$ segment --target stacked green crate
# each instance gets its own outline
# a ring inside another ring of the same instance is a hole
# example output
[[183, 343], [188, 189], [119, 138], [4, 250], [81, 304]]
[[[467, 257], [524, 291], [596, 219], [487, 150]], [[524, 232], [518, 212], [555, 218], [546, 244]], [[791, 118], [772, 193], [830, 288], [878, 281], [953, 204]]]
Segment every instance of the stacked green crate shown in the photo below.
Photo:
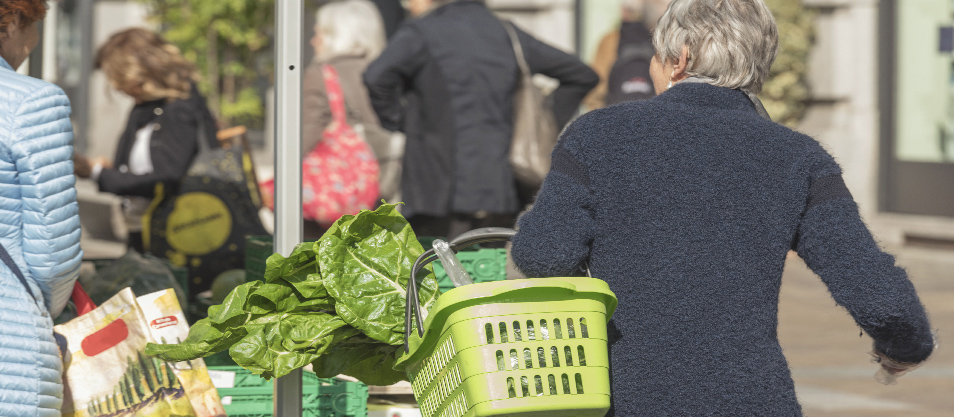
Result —
[[[325, 379], [317, 377], [313, 372], [303, 371], [302, 386], [302, 417], [367, 417], [368, 386], [362, 383], [346, 381], [335, 378]], [[213, 372], [221, 372], [234, 373], [234, 382], [230, 388], [217, 388], [227, 415], [231, 417], [271, 417], [273, 413], [273, 383], [256, 375], [240, 367], [230, 366], [214, 367], [208, 369]]]
[[266, 267], [266, 259], [274, 253], [273, 236], [246, 236], [246, 243], [245, 265], [246, 275], [246, 282], [250, 282], [256, 280], [263, 281]]
[[[506, 279], [506, 267], [507, 255], [505, 249], [480, 249], [476, 250], [464, 250], [457, 253], [457, 256], [465, 270], [467, 271], [475, 283], [504, 280]], [[439, 287], [443, 293], [454, 288], [454, 284], [450, 280], [440, 262], [436, 261], [432, 263], [434, 269], [435, 275], [438, 280]]]

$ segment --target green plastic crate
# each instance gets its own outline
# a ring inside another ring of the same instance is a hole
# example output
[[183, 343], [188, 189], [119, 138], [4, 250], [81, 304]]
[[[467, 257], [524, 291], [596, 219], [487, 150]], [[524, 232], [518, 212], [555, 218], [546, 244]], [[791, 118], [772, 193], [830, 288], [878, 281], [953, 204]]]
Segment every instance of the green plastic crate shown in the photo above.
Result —
[[[362, 383], [346, 381], [335, 378], [323, 379], [316, 376], [313, 372], [303, 371], [302, 384], [302, 417], [367, 417], [368, 386]], [[227, 415], [231, 417], [271, 417], [273, 412], [273, 387], [272, 382], [255, 375], [241, 367], [233, 366], [209, 366], [210, 371], [222, 371], [235, 373], [234, 388], [217, 388]]]
[[246, 236], [246, 243], [245, 265], [246, 275], [246, 282], [250, 282], [256, 280], [263, 281], [266, 267], [266, 261], [268, 257], [274, 253], [273, 237], [267, 235], [263, 236]]
[[[469, 274], [475, 283], [479, 283], [506, 280], [506, 267], [507, 255], [505, 249], [479, 249], [474, 251], [461, 251], [456, 254], [464, 268]], [[431, 263], [441, 291], [445, 292], [455, 288], [439, 261]]]

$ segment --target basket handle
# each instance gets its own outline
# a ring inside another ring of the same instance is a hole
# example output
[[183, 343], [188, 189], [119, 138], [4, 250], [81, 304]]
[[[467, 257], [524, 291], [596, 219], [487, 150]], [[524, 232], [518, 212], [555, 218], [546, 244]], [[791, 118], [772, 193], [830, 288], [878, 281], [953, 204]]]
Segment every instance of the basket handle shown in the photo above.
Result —
[[[407, 288], [405, 316], [405, 352], [409, 353], [409, 346], [408, 342], [411, 331], [411, 321], [413, 316], [417, 325], [419, 338], [424, 336], [422, 315], [420, 311], [420, 305], [417, 284], [417, 275], [424, 266], [438, 259], [432, 247], [425, 251], [414, 263]], [[514, 229], [495, 227], [489, 227], [468, 231], [449, 242], [450, 249], [455, 253], [467, 247], [482, 243], [497, 241], [509, 241], [516, 233]]]

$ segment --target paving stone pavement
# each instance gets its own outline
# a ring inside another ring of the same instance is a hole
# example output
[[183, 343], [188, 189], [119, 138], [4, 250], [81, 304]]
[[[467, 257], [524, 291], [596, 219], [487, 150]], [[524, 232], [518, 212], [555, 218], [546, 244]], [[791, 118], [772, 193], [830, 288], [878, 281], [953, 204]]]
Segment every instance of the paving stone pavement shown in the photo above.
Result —
[[806, 417], [881, 417], [894, 416], [917, 417], [954, 416], [954, 350], [950, 345], [954, 340], [954, 251], [923, 248], [889, 248], [888, 251], [897, 255], [899, 265], [906, 268], [931, 317], [933, 327], [938, 330], [940, 347], [924, 366], [900, 378], [897, 385], [885, 386], [872, 379], [878, 367], [870, 361], [871, 340], [867, 335], [859, 336], [860, 330], [844, 309], [836, 305], [822, 282], [797, 256], [789, 255], [780, 296], [779, 338], [792, 370], [798, 396]]

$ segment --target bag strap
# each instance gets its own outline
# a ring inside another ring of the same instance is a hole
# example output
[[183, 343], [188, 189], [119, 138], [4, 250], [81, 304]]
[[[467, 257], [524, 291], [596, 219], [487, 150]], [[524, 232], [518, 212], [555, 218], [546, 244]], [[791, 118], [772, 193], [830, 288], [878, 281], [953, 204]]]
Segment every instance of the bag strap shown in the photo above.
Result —
[[341, 126], [346, 125], [346, 111], [343, 94], [338, 73], [335, 68], [328, 64], [322, 64], [322, 71], [326, 89], [326, 93], [331, 111], [333, 120]]
[[13, 272], [24, 287], [37, 304], [39, 301], [28, 284], [26, 279], [19, 268], [15, 263], [11, 256], [2, 244], [0, 244], [0, 258], [7, 267]]
[[[96, 309], [96, 305], [82, 287], [79, 281], [75, 281], [73, 291], [72, 289], [71, 298], [77, 309], [77, 317]], [[28, 284], [25, 277], [10, 255], [2, 244], [0, 244], [0, 258], [7, 267], [13, 272], [24, 287], [38, 305], [39, 301]]]
[[78, 280], [75, 282], [71, 297], [72, 301], [73, 301], [77, 311], [77, 316], [81, 316], [95, 309], [96, 305], [85, 291]]
[[529, 66], [527, 62], [521, 45], [519, 41], [515, 26], [511, 22], [503, 21], [503, 25], [507, 32], [511, 42], [517, 62], [522, 74], [523, 75], [528, 77], [532, 76]]

